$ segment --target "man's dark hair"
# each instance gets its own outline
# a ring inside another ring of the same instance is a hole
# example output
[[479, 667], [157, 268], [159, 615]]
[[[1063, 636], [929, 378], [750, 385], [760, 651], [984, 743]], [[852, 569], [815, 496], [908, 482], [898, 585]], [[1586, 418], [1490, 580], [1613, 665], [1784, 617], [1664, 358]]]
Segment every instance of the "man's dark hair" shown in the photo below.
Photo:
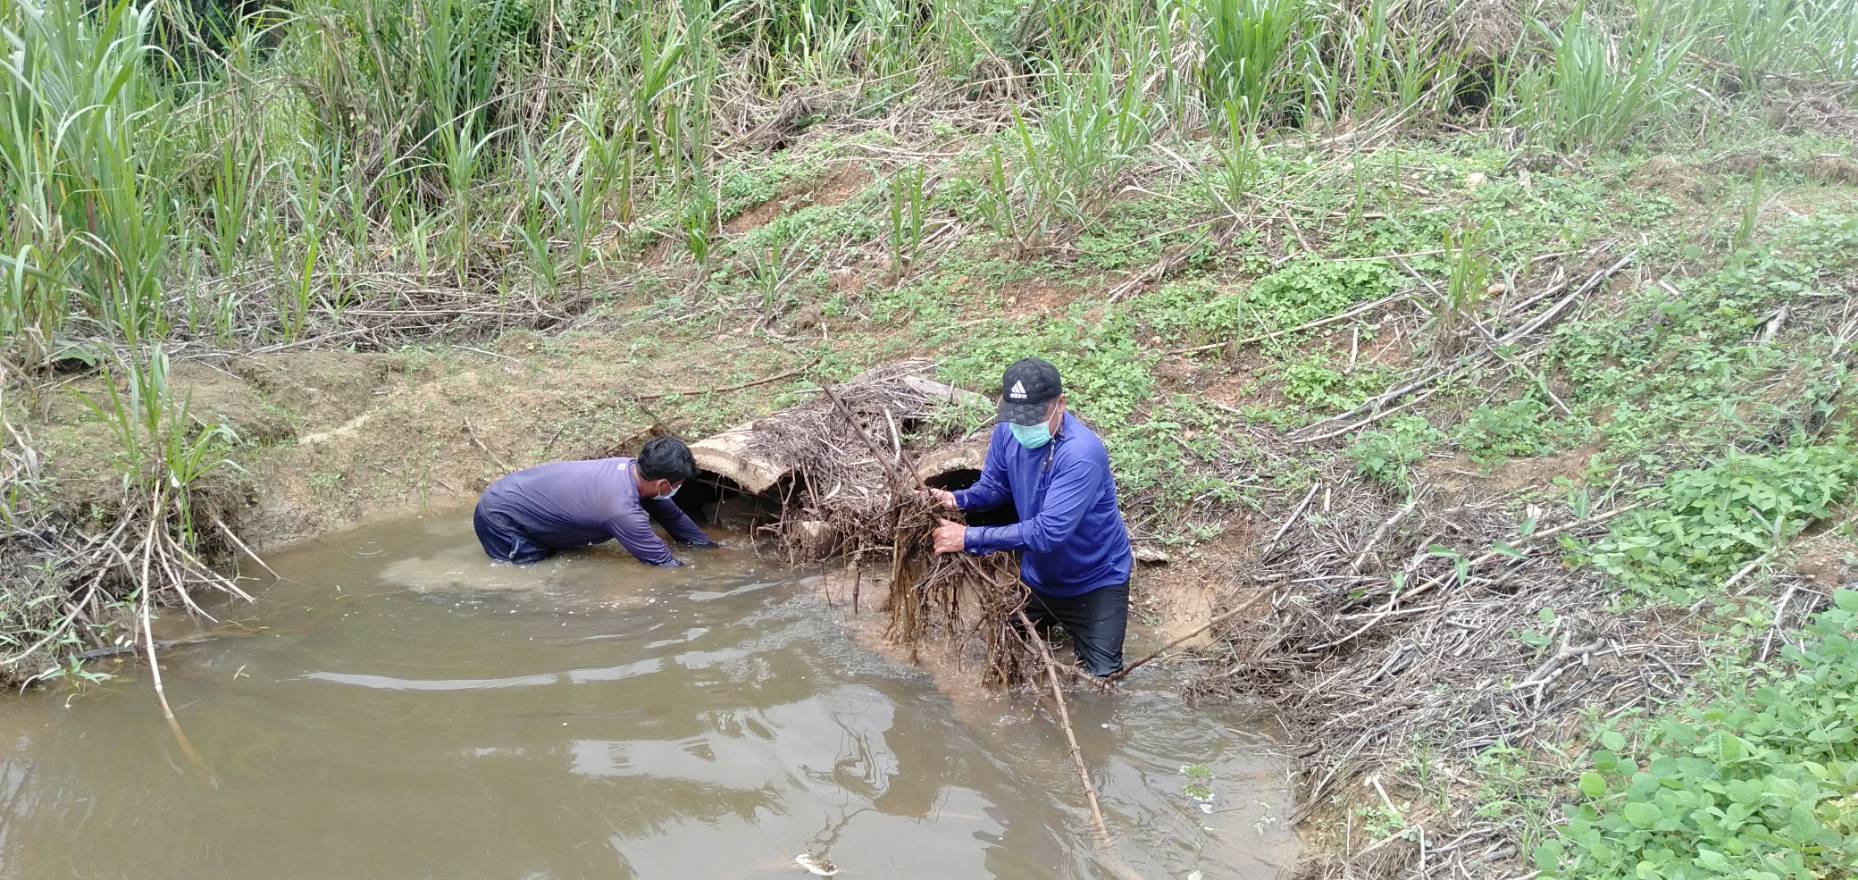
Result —
[[691, 451], [685, 443], [676, 437], [662, 436], [645, 443], [637, 459], [640, 476], [647, 481], [668, 480], [676, 485], [696, 476], [696, 466]]

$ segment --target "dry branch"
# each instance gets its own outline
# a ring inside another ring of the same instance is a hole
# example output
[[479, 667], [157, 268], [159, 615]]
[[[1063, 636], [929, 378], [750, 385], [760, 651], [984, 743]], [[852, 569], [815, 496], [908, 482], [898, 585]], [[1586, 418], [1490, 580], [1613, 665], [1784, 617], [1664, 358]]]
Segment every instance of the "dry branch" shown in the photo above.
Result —
[[1093, 825], [1100, 843], [1107, 848], [1111, 838], [1100, 805], [1096, 789], [1089, 775], [1088, 769], [1071, 724], [1057, 670], [1058, 666], [1048, 646], [1037, 632], [1037, 628], [1025, 613], [1022, 607], [1014, 612], [1016, 619], [1042, 659], [1060, 723], [1092, 815]]
[[811, 361], [800, 367], [780, 373], [727, 386], [699, 389], [673, 390], [637, 395], [632, 399], [642, 401], [652, 400], [676, 396], [692, 396], [724, 393], [743, 390], [799, 376], [805, 373], [820, 362], [820, 358], [816, 357]]
[[[1446, 380], [1454, 378], [1495, 357], [1497, 348], [1514, 344], [1545, 328], [1577, 301], [1633, 262], [1637, 254], [1628, 254], [1593, 274], [1579, 287], [1556, 300], [1550, 307], [1499, 337], [1496, 345], [1460, 358], [1449, 366], [1438, 369], [1402, 384], [1354, 408], [1310, 425], [1291, 434], [1291, 439], [1302, 444], [1330, 439], [1350, 433], [1417, 402], [1413, 401], [1388, 409], [1389, 404], [1420, 391], [1423, 398], [1430, 388]], [[1533, 304], [1545, 298], [1537, 295], [1526, 302]], [[1341, 428], [1330, 427], [1341, 423]]]

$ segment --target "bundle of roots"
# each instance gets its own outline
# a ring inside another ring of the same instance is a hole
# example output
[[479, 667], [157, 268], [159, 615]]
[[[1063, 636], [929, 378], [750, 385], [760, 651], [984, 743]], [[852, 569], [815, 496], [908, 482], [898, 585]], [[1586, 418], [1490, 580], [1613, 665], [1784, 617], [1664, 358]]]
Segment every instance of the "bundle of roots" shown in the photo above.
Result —
[[[932, 532], [941, 519], [960, 520], [959, 513], [938, 507], [926, 496], [913, 460], [919, 429], [947, 398], [919, 381], [933, 366], [926, 362], [909, 361], [873, 370], [841, 385], [822, 388], [820, 400], [756, 422], [756, 452], [793, 469], [794, 474], [775, 531], [783, 548], [796, 562], [846, 557], [859, 574], [851, 600], [857, 605], [865, 571], [888, 571], [888, 586], [883, 608], [889, 616], [887, 635], [919, 660], [923, 644], [940, 641], [965, 656], [978, 653], [987, 683], [1004, 687], [1022, 683], [1039, 670], [1035, 650], [1015, 622], [1026, 595], [1011, 559], [1003, 555], [981, 559], [961, 554], [934, 554]], [[927, 442], [949, 439], [932, 435]]]
[[958, 647], [979, 645], [985, 680], [989, 685], [1004, 688], [1028, 682], [1040, 671], [1038, 654], [1017, 621], [1027, 595], [1011, 559], [1003, 554], [980, 559], [961, 553], [934, 555], [932, 533], [939, 519], [953, 515], [917, 495], [900, 498], [895, 511], [897, 525], [890, 560], [887, 633], [893, 641], [910, 647], [913, 660], [919, 660], [920, 645], [935, 638]]
[[797, 561], [813, 561], [843, 554], [859, 562], [868, 551], [891, 546], [897, 523], [897, 499], [910, 495], [916, 482], [909, 446], [914, 430], [939, 403], [932, 391], [906, 380], [923, 377], [933, 366], [924, 361], [908, 361], [870, 371], [840, 385], [823, 388], [819, 400], [760, 419], [754, 424], [754, 452], [789, 469], [795, 474], [782, 501], [783, 515], [775, 527], [783, 545]]

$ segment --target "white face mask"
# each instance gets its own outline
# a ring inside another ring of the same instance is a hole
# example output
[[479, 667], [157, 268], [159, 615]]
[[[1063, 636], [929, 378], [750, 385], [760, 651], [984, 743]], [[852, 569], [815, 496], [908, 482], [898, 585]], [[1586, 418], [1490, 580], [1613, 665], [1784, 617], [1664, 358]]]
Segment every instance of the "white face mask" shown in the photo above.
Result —
[[681, 488], [681, 484], [673, 485], [669, 490], [657, 496], [663, 499], [668, 500], [672, 499], [678, 492]]

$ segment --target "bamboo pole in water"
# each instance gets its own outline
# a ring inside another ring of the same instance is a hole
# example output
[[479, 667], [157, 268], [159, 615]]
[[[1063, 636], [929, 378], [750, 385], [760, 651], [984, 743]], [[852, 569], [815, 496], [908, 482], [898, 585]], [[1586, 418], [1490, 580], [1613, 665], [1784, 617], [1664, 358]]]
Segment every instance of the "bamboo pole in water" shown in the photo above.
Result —
[[1086, 796], [1100, 843], [1107, 847], [1110, 841], [1108, 829], [1100, 807], [1098, 796], [1072, 727], [1053, 655], [1022, 607], [1015, 612], [1019, 621], [1042, 657], [1062, 729], [1068, 742], [1069, 750]]
[[1062, 730], [1064, 734], [1091, 813], [1098, 847], [1105, 859], [1104, 866], [1114, 875], [1125, 880], [1142, 880], [1141, 875], [1118, 858], [1113, 851], [1113, 842], [1100, 806], [1099, 798], [1071, 723], [1058, 672], [1058, 665], [1050, 649], [1022, 608], [1014, 611], [1030, 640], [1042, 658]]

